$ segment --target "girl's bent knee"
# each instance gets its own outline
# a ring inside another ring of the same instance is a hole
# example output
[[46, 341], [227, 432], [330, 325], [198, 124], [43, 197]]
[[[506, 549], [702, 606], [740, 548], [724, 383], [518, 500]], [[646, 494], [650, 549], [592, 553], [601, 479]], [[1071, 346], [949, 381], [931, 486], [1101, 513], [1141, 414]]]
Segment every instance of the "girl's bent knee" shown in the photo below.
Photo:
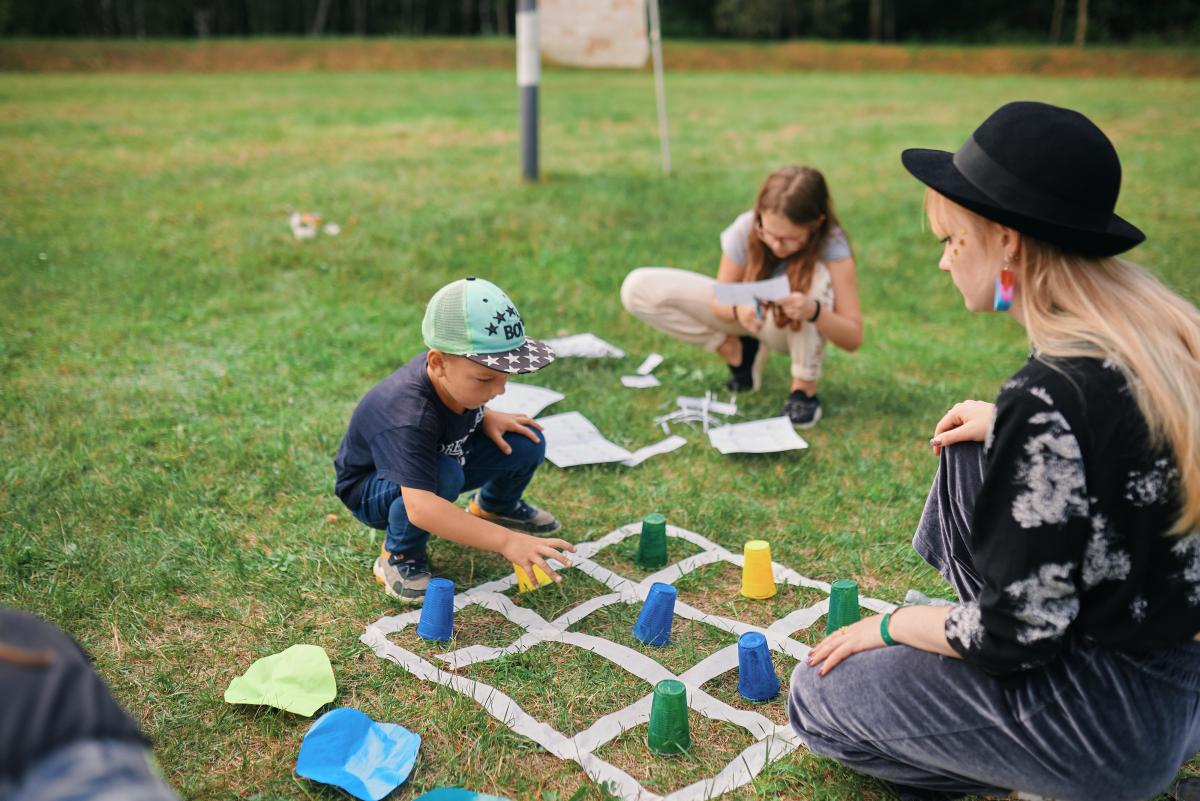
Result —
[[657, 294], [661, 282], [656, 275], [660, 268], [646, 267], [641, 267], [633, 270], [627, 275], [622, 284], [620, 292], [621, 303], [625, 309], [636, 316], [649, 312], [659, 305]]

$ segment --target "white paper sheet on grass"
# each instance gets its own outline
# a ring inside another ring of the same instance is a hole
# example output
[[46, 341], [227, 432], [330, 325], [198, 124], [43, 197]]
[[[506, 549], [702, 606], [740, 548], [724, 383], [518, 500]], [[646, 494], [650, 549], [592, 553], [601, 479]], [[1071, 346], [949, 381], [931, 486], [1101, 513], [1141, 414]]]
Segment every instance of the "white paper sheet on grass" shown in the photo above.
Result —
[[768, 453], [807, 448], [807, 443], [795, 431], [787, 416], [734, 424], [712, 429], [708, 432], [711, 444], [723, 454], [738, 453]]
[[718, 303], [726, 305], [753, 305], [758, 301], [770, 301], [782, 299], [790, 293], [790, 286], [786, 275], [781, 275], [774, 278], [762, 281], [752, 282], [718, 283], [714, 284], [714, 294]]
[[626, 355], [622, 350], [590, 333], [582, 333], [563, 337], [543, 340], [544, 344], [549, 345], [557, 357], [610, 358], [622, 358]]
[[577, 411], [573, 411], [538, 419], [546, 439], [546, 458], [560, 468], [589, 464], [620, 462], [626, 466], [632, 467], [655, 455], [672, 451], [687, 443], [682, 437], [671, 437], [633, 452], [607, 440], [587, 418]]
[[656, 352], [652, 352], [646, 358], [641, 365], [637, 368], [636, 373], [643, 376], [648, 375], [664, 361], [664, 357], [660, 354]]
[[[625, 707], [601, 717], [570, 738], [528, 714], [515, 700], [494, 687], [437, 666], [391, 641], [388, 636], [418, 623], [420, 610], [383, 618], [368, 626], [360, 639], [380, 657], [391, 660], [419, 678], [445, 685], [474, 699], [498, 721], [534, 741], [558, 758], [576, 761], [593, 781], [606, 784], [624, 801], [703, 801], [750, 783], [769, 764], [802, 745], [788, 725], [777, 725], [758, 712], [730, 706], [703, 689], [711, 680], [738, 667], [737, 644], [731, 642], [676, 677], [686, 686], [688, 706], [709, 719], [728, 722], [744, 729], [757, 740], [715, 774], [661, 796], [645, 789], [632, 776], [598, 756], [596, 751], [625, 732], [649, 721], [651, 693]], [[454, 596], [456, 612], [473, 603], [498, 613], [525, 631], [507, 647], [468, 646], [435, 657], [453, 671], [513, 653], [522, 653], [544, 642], [563, 642], [599, 655], [645, 682], [647, 687], [673, 675], [650, 656], [605, 638], [568, 630], [573, 624], [599, 609], [616, 604], [642, 603], [654, 581], [672, 582], [706, 564], [725, 562], [741, 568], [744, 558], [694, 532], [668, 525], [667, 536], [688, 541], [702, 550], [635, 582], [591, 561], [597, 553], [636, 534], [641, 528], [635, 523], [618, 528], [598, 540], [577, 544], [573, 568], [606, 585], [611, 592], [592, 598], [551, 621], [543, 619], [534, 611], [514, 605], [503, 593], [516, 583], [511, 574]], [[710, 614], [677, 600], [675, 615], [708, 625], [737, 636], [753, 630], [764, 635], [771, 650], [801, 660], [810, 648], [792, 635], [815, 624], [828, 608], [828, 599], [797, 609], [764, 628], [735, 619]], [[771, 563], [776, 582], [830, 592], [830, 584], [807, 578], [780, 563]], [[860, 597], [861, 606], [876, 612], [892, 611], [894, 605], [872, 598]]]
[[505, 393], [487, 403], [487, 408], [501, 412], [527, 415], [531, 417], [535, 417], [548, 406], [564, 398], [563, 394], [548, 388], [511, 382], [507, 382]]
[[655, 376], [647, 374], [640, 374], [634, 375], [621, 376], [621, 382], [624, 387], [637, 389], [658, 387], [661, 383]]

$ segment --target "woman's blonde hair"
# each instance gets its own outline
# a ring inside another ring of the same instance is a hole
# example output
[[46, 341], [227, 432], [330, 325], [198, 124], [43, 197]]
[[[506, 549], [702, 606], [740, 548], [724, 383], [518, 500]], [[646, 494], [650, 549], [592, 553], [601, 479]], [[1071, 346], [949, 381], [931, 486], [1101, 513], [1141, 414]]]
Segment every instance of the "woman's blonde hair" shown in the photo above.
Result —
[[[1030, 344], [1040, 358], [1092, 357], [1108, 359], [1122, 371], [1148, 427], [1152, 447], [1169, 446], [1174, 455], [1179, 478], [1178, 514], [1170, 533], [1179, 534], [1200, 528], [1200, 311], [1138, 264], [1116, 257], [1091, 258], [1064, 251], [1050, 244], [1022, 234], [1022, 252], [1015, 269], [1020, 292], [1022, 316]], [[995, 224], [929, 189], [926, 195], [926, 210], [934, 227], [949, 232], [948, 213], [958, 212], [968, 227], [982, 232]]]

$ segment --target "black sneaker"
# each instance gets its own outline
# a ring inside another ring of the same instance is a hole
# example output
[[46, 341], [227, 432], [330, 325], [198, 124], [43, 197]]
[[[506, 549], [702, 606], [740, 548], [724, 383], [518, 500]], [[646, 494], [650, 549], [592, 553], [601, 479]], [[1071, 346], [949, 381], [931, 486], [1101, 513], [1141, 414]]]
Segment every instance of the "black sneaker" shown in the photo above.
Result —
[[761, 374], [762, 366], [759, 357], [760, 343], [757, 338], [746, 336], [739, 336], [742, 347], [742, 356], [740, 364], [736, 367], [729, 365], [731, 377], [724, 385], [725, 389], [731, 392], [746, 392], [758, 389], [761, 384]]
[[809, 396], [801, 390], [794, 390], [789, 396], [784, 405], [782, 413], [788, 417], [794, 426], [802, 429], [812, 427], [821, 419], [822, 411], [820, 402], [816, 394]]
[[376, 579], [384, 588], [386, 594], [403, 602], [418, 604], [422, 604], [431, 575], [428, 559], [423, 557], [410, 558], [403, 555], [389, 555], [385, 553], [379, 556], [373, 566], [373, 572]]
[[467, 509], [470, 514], [511, 529], [536, 534], [546, 534], [558, 531], [561, 527], [560, 522], [548, 511], [534, 507], [523, 500], [518, 500], [513, 508], [502, 513], [493, 512], [483, 509], [479, 502], [479, 494], [477, 493], [470, 498]]

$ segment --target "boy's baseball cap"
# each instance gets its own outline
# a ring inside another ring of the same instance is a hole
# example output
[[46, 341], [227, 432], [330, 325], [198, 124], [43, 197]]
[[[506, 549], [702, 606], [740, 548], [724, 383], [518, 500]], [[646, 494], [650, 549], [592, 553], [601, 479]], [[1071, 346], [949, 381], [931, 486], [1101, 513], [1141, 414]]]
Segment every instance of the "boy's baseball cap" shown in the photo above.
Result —
[[523, 321], [511, 300], [499, 287], [489, 281], [472, 276], [449, 284], [437, 291], [428, 303], [422, 325], [422, 333], [426, 346], [448, 354], [461, 355], [491, 369], [507, 373], [530, 373], [541, 369], [554, 360], [554, 352], [548, 345], [525, 336]]

